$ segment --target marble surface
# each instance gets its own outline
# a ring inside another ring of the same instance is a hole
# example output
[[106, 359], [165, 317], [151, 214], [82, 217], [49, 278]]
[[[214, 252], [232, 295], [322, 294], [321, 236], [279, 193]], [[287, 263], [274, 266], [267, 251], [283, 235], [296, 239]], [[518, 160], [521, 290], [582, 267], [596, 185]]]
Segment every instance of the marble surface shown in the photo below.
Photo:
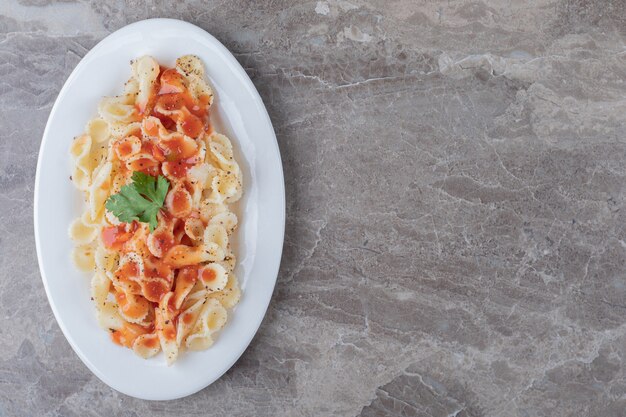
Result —
[[[198, 1], [91, 1], [3, 0], [0, 9], [0, 416], [166, 416], [170, 415], [343, 416], [587, 416], [622, 417], [626, 415], [626, 80], [626, 3], [622, 0], [454, 0]], [[288, 219], [282, 265], [272, 303], [259, 333], [238, 363], [216, 383], [191, 397], [171, 402], [145, 402], [116, 393], [93, 376], [72, 351], [51, 314], [37, 268], [32, 221], [33, 186], [38, 148], [48, 113], [67, 76], [85, 53], [107, 34], [131, 22], [151, 17], [176, 17], [195, 23], [216, 36], [234, 53], [260, 91], [276, 129], [286, 176]]]

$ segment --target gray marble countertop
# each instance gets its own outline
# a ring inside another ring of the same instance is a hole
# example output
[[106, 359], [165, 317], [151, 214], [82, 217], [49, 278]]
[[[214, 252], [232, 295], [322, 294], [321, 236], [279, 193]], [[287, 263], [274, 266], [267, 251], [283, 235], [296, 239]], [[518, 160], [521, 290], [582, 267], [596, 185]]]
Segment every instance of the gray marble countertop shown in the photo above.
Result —
[[[6, 0], [0, 2], [0, 287], [0, 416], [167, 416], [172, 415], [305, 416], [584, 416], [623, 417], [626, 413], [626, 53], [626, 5], [623, 0], [441, 1], [382, 0], [158, 2]], [[107, 34], [131, 22], [151, 17], [174, 17], [189, 21], [211, 32], [233, 52], [261, 93], [276, 129], [286, 176], [288, 220], [282, 265], [270, 309], [254, 341], [236, 365], [215, 384], [190, 397], [172, 402], [143, 402], [115, 392], [91, 374], [69, 347], [51, 313], [38, 272], [32, 225], [33, 186], [39, 142], [51, 107], [67, 76], [85, 53]]]

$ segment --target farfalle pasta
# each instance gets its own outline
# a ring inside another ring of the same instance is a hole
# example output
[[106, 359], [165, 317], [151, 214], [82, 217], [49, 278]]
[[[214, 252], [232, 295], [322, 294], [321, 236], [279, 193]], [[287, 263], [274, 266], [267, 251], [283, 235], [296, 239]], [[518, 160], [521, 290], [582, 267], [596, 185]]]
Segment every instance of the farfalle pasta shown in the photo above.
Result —
[[224, 135], [213, 131], [209, 118], [209, 109], [213, 101], [213, 94], [204, 77], [204, 68], [199, 58], [189, 55], [178, 58], [175, 68], [164, 68], [153, 57], [145, 56], [134, 60], [131, 65], [132, 76], [124, 86], [123, 95], [103, 98], [98, 107], [98, 115], [88, 123], [83, 134], [74, 139], [70, 148], [73, 183], [84, 195], [86, 205], [84, 213], [70, 224], [69, 233], [76, 245], [71, 256], [78, 269], [92, 273], [91, 296], [95, 306], [98, 324], [109, 333], [115, 343], [130, 348], [140, 357], [149, 358], [163, 351], [168, 364], [172, 364], [182, 350], [203, 350], [211, 346], [218, 332], [226, 324], [228, 313], [239, 301], [240, 291], [234, 272], [236, 259], [231, 246], [231, 239], [239, 220], [229, 207], [242, 196], [242, 174], [233, 154], [231, 141]]

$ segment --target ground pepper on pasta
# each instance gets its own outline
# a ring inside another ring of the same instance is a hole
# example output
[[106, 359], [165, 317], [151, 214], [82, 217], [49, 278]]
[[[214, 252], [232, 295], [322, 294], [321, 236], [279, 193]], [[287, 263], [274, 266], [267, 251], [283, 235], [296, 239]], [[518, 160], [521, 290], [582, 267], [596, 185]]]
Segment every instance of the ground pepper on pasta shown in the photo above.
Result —
[[[188, 55], [179, 58], [174, 68], [163, 67], [151, 56], [143, 56], [131, 62], [132, 75], [120, 96], [104, 97], [98, 106], [98, 117], [89, 121], [83, 134], [75, 138], [69, 148], [73, 164], [71, 180], [85, 196], [86, 210], [69, 226], [69, 233], [76, 244], [71, 256], [78, 269], [92, 273], [91, 298], [95, 304], [98, 324], [109, 333], [113, 342], [131, 349], [140, 357], [149, 358], [163, 351], [168, 364], [173, 364], [182, 350], [204, 350], [212, 345], [217, 333], [226, 323], [229, 309], [239, 302], [240, 291], [234, 271], [236, 260], [230, 242], [239, 221], [230, 208], [242, 195], [242, 176], [229, 139], [213, 130], [208, 112], [213, 102], [213, 92], [205, 80], [203, 64], [197, 56]], [[136, 181], [168, 183], [167, 194], [155, 201], [146, 185], [131, 191], [133, 174]], [[156, 218], [141, 214], [143, 206], [153, 214], [157, 210]], [[117, 205], [105, 204], [117, 195]], [[115, 214], [106, 207], [116, 207]]]

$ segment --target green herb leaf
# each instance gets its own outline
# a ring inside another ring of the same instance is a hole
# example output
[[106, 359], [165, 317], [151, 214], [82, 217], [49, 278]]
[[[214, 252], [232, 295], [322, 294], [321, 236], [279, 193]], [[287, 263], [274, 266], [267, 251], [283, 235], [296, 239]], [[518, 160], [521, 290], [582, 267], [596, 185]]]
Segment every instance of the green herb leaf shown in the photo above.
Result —
[[141, 172], [135, 171], [132, 176], [133, 183], [122, 186], [119, 193], [109, 197], [105, 205], [105, 207], [117, 217], [121, 222], [130, 223], [135, 220], [149, 224], [151, 233], [156, 228], [158, 223], [157, 216], [158, 212], [164, 204], [165, 198], [170, 185], [168, 180], [164, 177], [160, 175], [156, 178]]

